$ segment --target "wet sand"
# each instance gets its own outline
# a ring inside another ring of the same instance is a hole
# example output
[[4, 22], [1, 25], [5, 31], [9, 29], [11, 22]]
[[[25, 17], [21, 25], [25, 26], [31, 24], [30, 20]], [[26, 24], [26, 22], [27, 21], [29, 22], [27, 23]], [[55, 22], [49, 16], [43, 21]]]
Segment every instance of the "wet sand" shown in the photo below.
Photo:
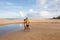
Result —
[[[12, 32], [12, 33], [8, 33], [2, 36], [0, 36], [0, 40], [60, 40], [60, 21], [59, 20], [46, 20], [44, 22], [42, 20], [37, 21], [36, 19], [34, 22], [32, 19], [30, 24], [30, 26], [32, 28], [30, 32], [25, 32], [22, 30], [22, 31]], [[13, 21], [13, 23], [17, 23], [15, 22], [17, 20]], [[17, 22], [18, 23], [18, 22]]]

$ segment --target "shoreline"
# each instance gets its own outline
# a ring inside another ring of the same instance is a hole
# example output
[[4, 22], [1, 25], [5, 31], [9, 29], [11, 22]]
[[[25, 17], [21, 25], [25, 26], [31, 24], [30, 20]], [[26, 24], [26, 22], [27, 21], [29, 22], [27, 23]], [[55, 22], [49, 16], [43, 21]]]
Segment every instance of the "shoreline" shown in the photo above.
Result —
[[[56, 24], [54, 23], [59, 24], [60, 24], [60, 20], [56, 20], [50, 19], [51, 20], [47, 19], [38, 19], [34, 20], [36, 19], [32, 20], [34, 19], [30, 20], [30, 23], [38, 23], [36, 22], [41, 23], [49, 23]], [[4, 19], [0, 19], [0, 25], [4, 25], [11, 24], [23, 24], [25, 22], [22, 20], [10, 20]]]

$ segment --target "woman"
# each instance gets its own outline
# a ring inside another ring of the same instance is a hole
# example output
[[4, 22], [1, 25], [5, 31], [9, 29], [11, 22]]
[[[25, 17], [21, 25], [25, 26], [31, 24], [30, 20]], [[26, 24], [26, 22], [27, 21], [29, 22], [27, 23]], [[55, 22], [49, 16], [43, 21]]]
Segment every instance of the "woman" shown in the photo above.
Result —
[[24, 32], [26, 29], [26, 19], [24, 19]]

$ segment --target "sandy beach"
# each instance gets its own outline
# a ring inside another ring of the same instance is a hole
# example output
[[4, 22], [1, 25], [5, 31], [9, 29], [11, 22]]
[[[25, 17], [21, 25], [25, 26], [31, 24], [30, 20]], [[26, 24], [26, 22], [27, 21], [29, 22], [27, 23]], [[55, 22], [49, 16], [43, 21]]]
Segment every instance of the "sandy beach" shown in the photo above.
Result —
[[[0, 40], [60, 40], [60, 20], [54, 20], [44, 19], [42, 20], [31, 20], [30, 27], [32, 28], [30, 32], [25, 32], [23, 31], [24, 30], [15, 32], [4, 34], [6, 35], [0, 36]], [[11, 24], [16, 24], [23, 23], [23, 21], [17, 20], [12, 20], [0, 19], [0, 25]], [[3, 23], [3, 21], [4, 21], [4, 22]]]
[[4, 19], [0, 19], [0, 25], [4, 25], [11, 24], [23, 24], [23, 20], [12, 20]]

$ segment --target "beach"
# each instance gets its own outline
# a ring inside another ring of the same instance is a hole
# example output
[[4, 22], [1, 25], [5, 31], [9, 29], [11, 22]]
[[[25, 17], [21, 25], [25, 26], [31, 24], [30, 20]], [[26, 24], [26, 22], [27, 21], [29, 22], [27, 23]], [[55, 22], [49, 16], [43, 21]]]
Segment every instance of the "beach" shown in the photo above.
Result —
[[[38, 20], [33, 19], [33, 21], [32, 19], [30, 25], [31, 29], [30, 32], [27, 32], [23, 31], [23, 30], [10, 33], [6, 33], [5, 35], [1, 36], [0, 35], [0, 40], [60, 40], [60, 20], [54, 20], [50, 19], [52, 20], [48, 19], [40, 19], [42, 20], [38, 19]], [[21, 20], [22, 21], [18, 20], [10, 20], [2, 19], [4, 20], [0, 20], [1, 21], [0, 24], [1, 25], [14, 24], [20, 24], [18, 23], [23, 24], [23, 21]], [[4, 21], [3, 23], [1, 22]]]
[[23, 24], [23, 20], [12, 20], [4, 19], [0, 19], [0, 25], [4, 25], [11, 24]]

